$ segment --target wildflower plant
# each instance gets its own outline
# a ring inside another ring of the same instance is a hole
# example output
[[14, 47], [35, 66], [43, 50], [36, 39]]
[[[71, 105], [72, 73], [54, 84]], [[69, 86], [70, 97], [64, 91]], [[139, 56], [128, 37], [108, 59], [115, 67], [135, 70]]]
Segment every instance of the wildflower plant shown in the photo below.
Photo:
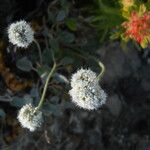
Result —
[[[70, 58], [67, 60], [62, 58], [66, 57], [71, 56], [74, 52], [73, 58], [78, 57], [80, 58], [82, 54], [79, 54], [76, 50], [84, 47], [87, 48], [86, 43], [82, 40], [76, 41], [75, 39], [77, 35], [73, 33], [81, 27], [77, 25], [76, 19], [70, 18], [66, 18], [68, 17], [67, 13], [67, 9], [64, 10], [64, 16], [66, 13], [66, 17], [61, 15], [63, 11], [56, 13], [57, 15], [56, 19], [50, 21], [53, 22], [48, 22], [47, 18], [43, 18], [42, 27], [43, 31], [41, 34], [42, 43], [46, 48], [41, 50], [39, 43], [35, 39], [34, 32], [30, 25], [26, 21], [22, 20], [11, 24], [8, 29], [8, 36], [11, 43], [17, 47], [26, 48], [30, 48], [29, 45], [33, 42], [36, 44], [39, 51], [39, 55], [40, 57], [39, 61], [32, 65], [32, 63], [28, 59], [24, 59], [17, 64], [25, 64], [25, 71], [29, 71], [34, 70], [43, 80], [46, 74], [46, 82], [44, 81], [44, 86], [43, 91], [40, 99], [37, 95], [39, 101], [37, 105], [33, 105], [32, 102], [27, 103], [20, 108], [17, 118], [23, 128], [29, 129], [32, 133], [42, 126], [43, 120], [43, 109], [46, 107], [47, 101], [43, 108], [43, 105], [45, 100], [45, 96], [48, 88], [49, 82], [52, 77], [56, 71], [57, 67], [61, 67], [59, 69], [68, 64], [70, 64]], [[104, 91], [99, 84], [99, 82], [103, 74], [105, 69], [102, 63], [99, 63], [102, 70], [100, 74], [98, 75], [89, 68], [85, 69], [82, 68], [72, 75], [71, 82], [71, 89], [69, 92], [73, 103], [82, 108], [88, 110], [96, 110], [102, 106], [106, 101], [107, 95]], [[60, 53], [59, 52], [60, 49], [64, 50], [64, 47], [68, 49], [72, 49], [72, 52]], [[53, 51], [58, 60], [58, 64], [56, 64], [53, 54], [49, 54], [49, 49], [53, 50]], [[52, 62], [54, 62], [53, 66], [47, 76], [47, 74], [47, 69]], [[17, 65], [17, 67], [22, 69], [21, 65]], [[96, 48], [93, 45], [92, 50]], [[91, 40], [91, 35], [88, 40]], [[50, 13], [48, 9], [48, 16]], [[47, 60], [43, 59], [47, 57]], [[63, 29], [65, 25], [65, 30]], [[44, 60], [42, 63], [42, 59]]]
[[17, 47], [26, 48], [24, 49], [28, 48], [28, 47], [33, 41], [36, 45], [38, 50], [40, 63], [42, 66], [42, 54], [40, 45], [34, 37], [34, 32], [32, 28], [29, 23], [28, 23], [24, 20], [20, 20], [22, 21], [18, 21], [11, 24], [10, 25], [8, 28], [8, 34], [9, 42], [16, 46], [15, 49], [16, 52]]
[[102, 75], [104, 72], [104, 67], [102, 63], [100, 63], [100, 65], [102, 68], [102, 70], [99, 76], [97, 76], [95, 72], [94, 72], [90, 69], [84, 69], [82, 68], [72, 75], [71, 82], [71, 89], [69, 92], [69, 93], [71, 97], [73, 102], [78, 106], [85, 109], [90, 110], [95, 110], [102, 106], [104, 104], [105, 104], [107, 96], [106, 94], [100, 86], [99, 83], [99, 79], [101, 79]]
[[[101, 33], [101, 39], [99, 40], [103, 39], [103, 40], [109, 36], [111, 40], [117, 39], [121, 37], [122, 41], [126, 43], [130, 40], [133, 40], [134, 42], [139, 44], [142, 48], [146, 48], [148, 45], [150, 41], [150, 30], [149, 32], [150, 24], [150, 8], [149, 1], [145, 2], [133, 0], [123, 0], [113, 1], [111, 4], [109, 0], [104, 1], [102, 0], [97, 0], [97, 3], [99, 7], [95, 12], [95, 16], [93, 17], [91, 22], [94, 26], [98, 28], [98, 29]], [[105, 41], [108, 40], [107, 38]], [[115, 5], [114, 6], [114, 7], [111, 6]]]
[[45, 98], [46, 93], [48, 86], [49, 81], [52, 76], [54, 73], [56, 68], [56, 64], [54, 58], [53, 61], [54, 59], [54, 64], [52, 68], [47, 77], [43, 91], [41, 98], [37, 107], [32, 106], [31, 104], [27, 104], [23, 106], [20, 110], [18, 114], [18, 117], [17, 117], [22, 126], [22, 127], [27, 128], [31, 131], [31, 132], [36, 130], [37, 128], [41, 127], [43, 120], [41, 108], [42, 108]]
[[124, 20], [124, 18], [122, 16], [122, 5], [119, 0], [118, 1], [114, 0], [110, 1], [111, 0], [96, 0], [95, 2], [95, 6], [92, 11], [91, 23], [93, 27], [97, 29], [99, 32], [100, 42], [102, 43], [109, 40], [108, 37], [110, 37], [110, 33], [120, 26], [120, 25]]
[[30, 104], [27, 104], [23, 106], [20, 110], [18, 114], [18, 117], [17, 117], [23, 128], [27, 128], [32, 132], [36, 130], [37, 130], [37, 128], [41, 127], [41, 126], [43, 122], [43, 118], [42, 113], [40, 110], [36, 110], [38, 109], [34, 107]]
[[131, 15], [128, 20], [129, 21], [125, 21], [122, 25], [125, 30], [125, 34], [124, 32], [123, 36], [125, 39], [126, 40], [132, 39], [133, 40], [140, 44], [143, 48], [147, 47], [149, 42], [150, 42], [150, 11], [146, 11], [146, 8], [144, 6], [140, 6], [145, 8], [141, 9], [143, 11], [136, 12], [138, 11], [133, 11], [132, 10]]
[[31, 27], [26, 21], [22, 20], [11, 24], [10, 25], [8, 28], [8, 37], [10, 42], [15, 45], [19, 47], [26, 48], [33, 42], [34, 38], [34, 32]]

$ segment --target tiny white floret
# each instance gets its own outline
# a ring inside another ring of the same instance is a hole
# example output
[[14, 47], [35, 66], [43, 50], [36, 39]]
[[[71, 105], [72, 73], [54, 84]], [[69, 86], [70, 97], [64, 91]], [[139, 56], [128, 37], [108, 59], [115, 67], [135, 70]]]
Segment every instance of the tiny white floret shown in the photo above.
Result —
[[23, 106], [20, 110], [18, 114], [18, 117], [17, 117], [23, 128], [27, 128], [32, 132], [36, 130], [37, 128], [41, 127], [43, 121], [42, 112], [36, 109], [36, 107], [34, 107], [30, 104], [27, 104]]
[[10, 25], [8, 28], [8, 34], [9, 42], [10, 42], [15, 45], [19, 47], [26, 48], [33, 42], [34, 38], [34, 32], [31, 27], [26, 21], [22, 20], [11, 24]]
[[97, 77], [96, 73], [89, 69], [81, 69], [76, 72], [76, 73], [72, 75], [71, 81], [71, 85], [72, 89], [69, 92], [69, 93], [71, 97], [73, 102], [78, 106], [85, 109], [92, 110], [97, 109], [103, 105], [104, 104], [105, 104], [107, 96], [103, 89], [100, 87], [99, 83], [99, 79]]

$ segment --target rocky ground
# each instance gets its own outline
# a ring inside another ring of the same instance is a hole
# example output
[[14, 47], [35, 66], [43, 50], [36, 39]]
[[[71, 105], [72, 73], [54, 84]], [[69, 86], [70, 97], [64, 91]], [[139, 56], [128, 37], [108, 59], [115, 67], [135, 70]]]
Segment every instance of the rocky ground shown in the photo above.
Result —
[[14, 150], [12, 149], [24, 150], [28, 149], [33, 150], [59, 150], [63, 149], [68, 150], [100, 150], [98, 149], [107, 150], [121, 150], [119, 149], [128, 150], [150, 150], [150, 132], [149, 128], [150, 122], [149, 118], [150, 114], [149, 97], [150, 99], [150, 76], [149, 78], [150, 71], [150, 67], [148, 55], [148, 48], [143, 54], [134, 48], [130, 46], [127, 47], [126, 51], [122, 50], [122, 49], [117, 42], [104, 47], [98, 51], [101, 59], [104, 63], [107, 69], [104, 77], [101, 83], [103, 88], [107, 91], [108, 95], [108, 99], [107, 103], [103, 108], [96, 111], [86, 111], [78, 108], [73, 105], [69, 100], [66, 104], [60, 96], [59, 102], [55, 98], [54, 101], [59, 104], [61, 111], [56, 115], [48, 115], [44, 118], [47, 120], [43, 128], [40, 132], [34, 133], [30, 133], [25, 130], [16, 138], [16, 142], [4, 147], [3, 149], [7, 149]]

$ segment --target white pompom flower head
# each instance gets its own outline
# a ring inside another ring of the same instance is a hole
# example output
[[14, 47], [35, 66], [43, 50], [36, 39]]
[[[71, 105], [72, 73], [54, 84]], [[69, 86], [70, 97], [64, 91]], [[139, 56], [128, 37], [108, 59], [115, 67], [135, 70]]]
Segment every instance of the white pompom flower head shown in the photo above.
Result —
[[20, 110], [18, 114], [18, 117], [17, 117], [23, 128], [27, 128], [32, 132], [36, 130], [37, 130], [37, 128], [41, 127], [41, 126], [43, 122], [42, 112], [41, 111], [36, 109], [36, 107], [34, 107], [30, 104], [27, 104], [23, 106]]
[[28, 23], [24, 20], [20, 20], [22, 21], [17, 21], [14, 23], [10, 24], [10, 26], [8, 28], [8, 34], [9, 42], [13, 43], [12, 44], [22, 48], [26, 48], [33, 42], [34, 38], [34, 32], [31, 27], [29, 23]]
[[84, 109], [91, 110], [95, 110], [102, 106], [104, 104], [105, 104], [107, 96], [103, 89], [100, 87], [99, 83], [99, 79], [97, 77], [96, 73], [89, 69], [81, 69], [76, 72], [76, 73], [72, 75], [71, 81], [71, 85], [72, 89], [69, 92], [70, 95], [72, 99], [72, 103], [73, 102], [78, 106]]

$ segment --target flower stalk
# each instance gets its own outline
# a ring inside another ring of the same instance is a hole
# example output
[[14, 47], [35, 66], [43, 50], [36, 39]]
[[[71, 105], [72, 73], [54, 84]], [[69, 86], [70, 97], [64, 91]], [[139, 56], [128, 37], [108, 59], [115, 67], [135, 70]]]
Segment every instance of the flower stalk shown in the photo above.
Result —
[[102, 78], [105, 72], [105, 67], [103, 63], [99, 61], [98, 63], [101, 68], [101, 71], [97, 77], [99, 80]]
[[105, 72], [106, 69], [105, 68], [104, 64], [95, 57], [90, 55], [87, 56], [89, 57], [95, 61], [97, 64], [98, 62], [98, 64], [101, 69], [101, 70], [98, 76], [97, 75], [97, 79], [99, 79], [100, 80], [103, 76]]
[[33, 40], [37, 47], [39, 55], [40, 63], [41, 66], [43, 62], [42, 58], [42, 55], [41, 48], [38, 42], [36, 41], [38, 40], [33, 39], [35, 40]]
[[45, 85], [43, 91], [40, 101], [37, 107], [37, 111], [38, 110], [42, 107], [45, 97], [48, 85], [49, 81], [54, 73], [56, 68], [56, 63], [54, 62], [53, 66], [49, 74], [48, 73], [48, 77], [47, 77]]

